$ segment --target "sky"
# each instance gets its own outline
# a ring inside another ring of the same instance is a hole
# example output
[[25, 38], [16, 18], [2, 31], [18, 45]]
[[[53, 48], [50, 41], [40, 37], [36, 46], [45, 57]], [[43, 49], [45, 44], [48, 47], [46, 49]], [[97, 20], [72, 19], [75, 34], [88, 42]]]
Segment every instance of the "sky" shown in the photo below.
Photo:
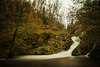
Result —
[[68, 7], [73, 5], [73, 4], [71, 0], [58, 0], [61, 1], [63, 6], [67, 8], [70, 8]]
[[[68, 5], [72, 5], [72, 1], [70, 0], [58, 0], [63, 2], [61, 3], [66, 7], [68, 7]], [[34, 0], [30, 0], [32, 1]]]
[[[68, 7], [73, 6], [73, 2], [70, 0], [58, 0], [63, 3], [62, 4], [62, 5], [67, 8], [70, 8]], [[50, 0], [53, 1], [55, 0]], [[34, 0], [30, 0], [32, 1]]]

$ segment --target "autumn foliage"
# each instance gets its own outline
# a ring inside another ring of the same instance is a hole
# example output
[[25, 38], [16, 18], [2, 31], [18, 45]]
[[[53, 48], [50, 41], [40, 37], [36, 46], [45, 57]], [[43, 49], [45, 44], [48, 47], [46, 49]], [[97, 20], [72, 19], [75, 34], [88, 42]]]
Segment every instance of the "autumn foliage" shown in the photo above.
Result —
[[[58, 0], [53, 3], [50, 3], [49, 1], [48, 7], [45, 0], [34, 0], [33, 4], [29, 3], [31, 2], [26, 1], [18, 0], [20, 1], [14, 0], [5, 0], [7, 1], [1, 0], [0, 5], [0, 38], [0, 57], [17, 55], [34, 54], [50, 54], [55, 53], [62, 50], [63, 49], [67, 50], [71, 44], [72, 42], [69, 35], [68, 34], [64, 29], [65, 29], [64, 26], [59, 19], [59, 17], [62, 17], [56, 12], [60, 11], [57, 9], [61, 7], [56, 5], [60, 5], [60, 2], [59, 4]], [[51, 8], [51, 10], [47, 10], [50, 8]], [[44, 7], [47, 6], [47, 8]], [[53, 12], [51, 11], [54, 10]]]

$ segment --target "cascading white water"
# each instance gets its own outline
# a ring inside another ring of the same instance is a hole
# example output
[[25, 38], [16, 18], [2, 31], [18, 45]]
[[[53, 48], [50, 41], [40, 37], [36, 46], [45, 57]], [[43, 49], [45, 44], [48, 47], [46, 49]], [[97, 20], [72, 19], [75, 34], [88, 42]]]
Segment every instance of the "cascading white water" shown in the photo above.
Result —
[[68, 51], [63, 51], [59, 53], [55, 54], [53, 54], [61, 57], [65, 57], [72, 56], [72, 53], [75, 48], [80, 44], [80, 40], [79, 37], [75, 37], [75, 36], [71, 38], [73, 41], [74, 42], [70, 47]]
[[74, 43], [73, 43], [68, 51], [62, 51], [56, 54], [48, 55], [33, 55], [21, 56], [15, 59], [22, 59], [20, 60], [25, 59], [31, 60], [29, 59], [40, 60], [48, 59], [59, 58], [68, 57], [72, 56], [72, 53], [75, 48], [80, 44], [80, 40], [78, 36], [77, 37], [75, 36], [70, 39], [72, 39]]

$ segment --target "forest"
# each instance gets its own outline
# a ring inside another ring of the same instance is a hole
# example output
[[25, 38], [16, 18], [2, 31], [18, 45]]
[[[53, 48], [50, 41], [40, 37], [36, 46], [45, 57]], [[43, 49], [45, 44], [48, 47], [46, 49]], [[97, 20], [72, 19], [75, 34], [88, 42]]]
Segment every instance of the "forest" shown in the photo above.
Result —
[[69, 17], [70, 21], [66, 28], [64, 24], [62, 23], [63, 19], [63, 15], [59, 13], [62, 4], [58, 1], [60, 0], [54, 0], [56, 1], [52, 2], [49, 0], [47, 4], [47, 0], [33, 0], [33, 2], [32, 2], [29, 0], [28, 1], [24, 0], [0, 0], [0, 58], [11, 57], [21, 55], [48, 55], [52, 54], [57, 53], [63, 50], [68, 50], [70, 46], [71, 46], [73, 42], [71, 39], [72, 36], [79, 36], [81, 40], [80, 44], [73, 52], [73, 56], [85, 55], [88, 53], [91, 58], [100, 58], [100, 17], [100, 0], [81, 0], [83, 1], [76, 0], [72, 0], [74, 4], [79, 5], [77, 4], [82, 4], [80, 9], [77, 10], [76, 11], [74, 5], [71, 9], [67, 17], [68, 19]]

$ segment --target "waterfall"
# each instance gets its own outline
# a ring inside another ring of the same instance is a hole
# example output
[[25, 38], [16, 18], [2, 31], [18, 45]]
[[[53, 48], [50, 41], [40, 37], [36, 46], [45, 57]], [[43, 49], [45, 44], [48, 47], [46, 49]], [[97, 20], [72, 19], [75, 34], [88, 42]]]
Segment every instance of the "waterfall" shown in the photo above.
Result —
[[53, 55], [63, 56], [67, 56], [65, 57], [72, 56], [72, 53], [75, 48], [80, 44], [80, 40], [78, 36], [77, 37], [75, 36], [71, 38], [73, 41], [74, 42], [70, 47], [68, 51], [63, 51], [59, 53]]
[[90, 53], [88, 53], [84, 56], [88, 57]]
[[52, 59], [57, 58], [61, 58], [68, 57], [72, 56], [72, 53], [75, 48], [80, 44], [80, 40], [78, 36], [76, 36], [78, 37], [74, 36], [70, 39], [72, 39], [74, 43], [70, 46], [69, 50], [65, 51], [62, 51], [56, 54], [48, 55], [29, 55], [17, 57], [16, 59], [22, 59], [20, 60], [24, 59], [31, 60], [29, 59], [39, 60]]

